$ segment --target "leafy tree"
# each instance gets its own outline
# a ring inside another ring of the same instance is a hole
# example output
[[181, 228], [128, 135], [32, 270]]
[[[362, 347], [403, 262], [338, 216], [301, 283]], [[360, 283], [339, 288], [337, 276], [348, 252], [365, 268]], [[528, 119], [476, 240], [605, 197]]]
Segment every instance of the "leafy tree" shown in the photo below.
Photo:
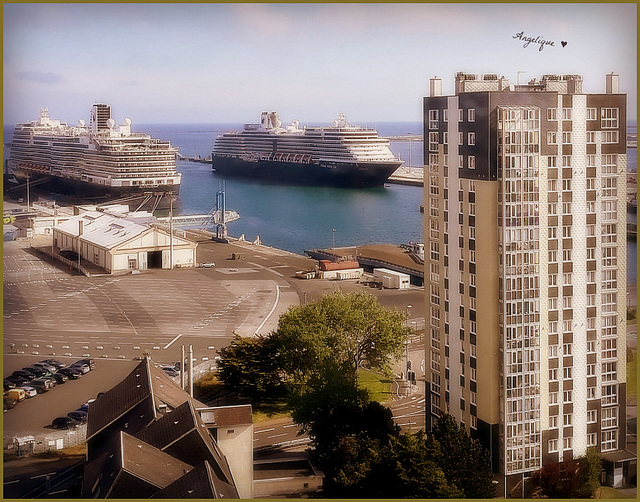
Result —
[[594, 496], [596, 491], [600, 486], [600, 479], [602, 468], [601, 456], [595, 447], [588, 448], [585, 456], [578, 459], [581, 480], [578, 497], [589, 498]]
[[433, 439], [439, 443], [442, 456], [438, 460], [438, 464], [442, 469], [449, 483], [460, 490], [465, 498], [495, 498], [495, 488], [492, 482], [492, 473], [489, 452], [476, 440], [471, 438], [463, 427], [459, 425], [451, 415], [444, 415], [438, 419], [431, 432]]
[[365, 293], [333, 293], [307, 305], [292, 307], [280, 317], [278, 327], [272, 336], [279, 349], [282, 367], [293, 382], [300, 385], [305, 385], [313, 375], [320, 375], [324, 369], [326, 361], [332, 361], [340, 365], [349, 377], [355, 382], [357, 369], [365, 365], [373, 369], [389, 372], [391, 368], [391, 357], [400, 358], [409, 330], [404, 325], [404, 315], [398, 311], [382, 307], [373, 295]]
[[230, 345], [217, 351], [221, 357], [218, 363], [218, 375], [220, 379], [230, 391], [234, 392], [255, 402], [262, 402], [280, 398], [284, 395], [286, 388], [281, 378], [280, 367], [277, 358], [276, 348], [271, 339], [265, 336], [251, 337], [243, 337], [236, 335]]

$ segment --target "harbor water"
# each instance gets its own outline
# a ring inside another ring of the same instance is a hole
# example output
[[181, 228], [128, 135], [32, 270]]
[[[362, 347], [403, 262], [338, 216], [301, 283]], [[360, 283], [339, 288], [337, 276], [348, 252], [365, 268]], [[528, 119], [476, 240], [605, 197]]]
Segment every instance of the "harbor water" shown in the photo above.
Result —
[[[391, 184], [372, 189], [351, 189], [270, 185], [235, 179], [224, 179], [211, 170], [211, 164], [185, 161], [178, 161], [178, 169], [183, 175], [181, 191], [181, 214], [205, 214], [214, 206], [216, 192], [224, 181], [227, 209], [239, 212], [240, 219], [229, 224], [229, 234], [235, 238], [244, 233], [246, 240], [253, 241], [258, 235], [263, 244], [301, 254], [306, 249], [335, 247], [380, 243], [401, 244], [423, 240], [422, 215], [419, 210], [422, 199], [422, 187]], [[184, 157], [210, 157], [215, 137], [222, 133], [241, 129], [242, 124], [135, 124], [134, 130], [147, 132], [155, 137], [171, 141]], [[422, 140], [391, 141], [391, 150], [407, 164], [420, 167], [423, 163]], [[381, 136], [402, 136], [408, 138], [422, 134], [422, 122], [357, 124], [376, 128]], [[637, 272], [637, 242], [628, 242], [628, 281], [635, 284]], [[628, 170], [637, 171], [637, 149], [628, 148]], [[4, 144], [10, 141], [12, 127], [4, 127]]]

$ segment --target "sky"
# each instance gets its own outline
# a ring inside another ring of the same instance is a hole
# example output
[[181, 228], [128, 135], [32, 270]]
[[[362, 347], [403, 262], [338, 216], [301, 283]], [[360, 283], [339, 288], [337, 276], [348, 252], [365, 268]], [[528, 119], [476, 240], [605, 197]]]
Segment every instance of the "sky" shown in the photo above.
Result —
[[[523, 83], [546, 74], [583, 74], [585, 93], [605, 93], [605, 75], [613, 71], [620, 75], [621, 92], [628, 94], [628, 118], [636, 119], [637, 96], [637, 15], [635, 3], [503, 4], [477, 3], [432, 4], [428, 3], [320, 4], [169, 4], [165, 3], [113, 4], [3, 4], [3, 119], [5, 126], [37, 119], [40, 108], [47, 107], [52, 117], [74, 125], [80, 118], [88, 121], [92, 103], [108, 103], [118, 124], [127, 116], [135, 123], [233, 123], [258, 122], [261, 111], [277, 110], [283, 122], [330, 123], [342, 112], [351, 123], [422, 120], [422, 97], [428, 94], [429, 77], [443, 78], [443, 94], [452, 95], [455, 72], [495, 73]], [[550, 42], [543, 45], [534, 41], [525, 46], [525, 37]]]

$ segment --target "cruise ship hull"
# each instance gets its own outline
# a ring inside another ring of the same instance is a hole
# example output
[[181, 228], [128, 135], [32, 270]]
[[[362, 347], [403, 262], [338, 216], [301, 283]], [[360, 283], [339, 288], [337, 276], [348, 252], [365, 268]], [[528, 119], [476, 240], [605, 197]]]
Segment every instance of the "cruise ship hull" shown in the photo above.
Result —
[[274, 183], [302, 185], [329, 186], [357, 188], [361, 188], [381, 186], [402, 163], [402, 161], [349, 163], [343, 162], [321, 162], [302, 163], [266, 160], [248, 161], [238, 158], [213, 155], [212, 164], [214, 170], [224, 176], [246, 178]]
[[96, 204], [115, 203], [129, 204], [132, 209], [137, 209], [142, 203], [142, 210], [156, 209], [169, 209], [173, 201], [174, 208], [179, 205], [179, 191], [180, 185], [148, 188], [130, 187], [114, 187], [93, 184], [77, 180], [17, 169], [13, 169], [19, 183], [10, 188], [11, 193], [20, 197], [24, 197], [26, 188], [26, 179], [28, 174], [30, 190], [38, 192], [44, 192], [59, 196], [63, 200], [74, 203]]

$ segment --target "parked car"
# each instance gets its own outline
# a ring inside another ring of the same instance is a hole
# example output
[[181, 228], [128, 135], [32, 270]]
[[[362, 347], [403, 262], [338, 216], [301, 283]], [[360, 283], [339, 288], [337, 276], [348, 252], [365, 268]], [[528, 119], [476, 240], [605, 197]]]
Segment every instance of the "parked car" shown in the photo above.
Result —
[[174, 366], [170, 365], [162, 365], [161, 367], [162, 371], [166, 373], [168, 376], [173, 377], [177, 377], [181, 374], [180, 373]]
[[78, 363], [83, 363], [88, 365], [90, 369], [91, 370], [95, 369], [95, 363], [94, 359], [90, 358], [86, 358], [88, 359], [81, 359], [75, 362]]
[[38, 393], [42, 393], [46, 392], [52, 388], [56, 385], [54, 380], [50, 378], [39, 378], [31, 381], [31, 386], [35, 388]]
[[213, 268], [215, 267], [215, 263], [211, 262], [200, 263], [200, 267], [205, 268]]
[[76, 410], [76, 411], [69, 412], [67, 415], [75, 420], [80, 423], [86, 423], [87, 421], [87, 412], [81, 411]]
[[14, 383], [16, 387], [21, 386], [27, 384], [32, 380], [18, 375], [12, 375], [8, 377], [7, 376], [7, 380]]
[[38, 378], [44, 376], [49, 373], [48, 370], [45, 369], [41, 367], [35, 366], [34, 367], [33, 365], [22, 369], [25, 371], [28, 371], [35, 374]]
[[9, 390], [4, 393], [4, 395], [16, 400], [18, 402], [22, 401], [27, 398], [26, 397], [26, 392], [22, 389], [18, 387], [15, 388], [10, 390]]
[[55, 380], [56, 384], [62, 384], [68, 381], [69, 379], [70, 378], [66, 375], [58, 372], [51, 376]]
[[16, 387], [16, 384], [10, 380], [6, 378], [4, 378], [3, 381], [3, 390], [6, 391], [12, 389]]
[[66, 367], [67, 365], [55, 359], [48, 359], [46, 360], [45, 360], [39, 361], [43, 363], [49, 364], [59, 369]]
[[37, 390], [34, 388], [30, 386], [21, 386], [23, 387], [19, 387], [24, 390], [26, 394], [26, 398], [28, 398], [35, 397], [37, 394]]
[[32, 366], [39, 367], [44, 369], [48, 372], [52, 374], [53, 374], [57, 371], [56, 367], [47, 363], [41, 362], [37, 362], [32, 365]]
[[88, 413], [89, 405], [88, 403], [85, 403], [81, 405], [76, 411], [82, 411]]
[[34, 373], [30, 371], [26, 370], [16, 370], [10, 375], [13, 376], [20, 376], [26, 379], [32, 379], [37, 377], [38, 376]]
[[19, 372], [23, 373], [25, 377], [32, 378], [36, 378], [41, 374], [43, 370], [40, 368], [35, 368], [25, 367], [20, 370], [14, 371], [14, 374], [18, 374], [18, 372]]
[[3, 396], [3, 412], [13, 408], [17, 403], [17, 402], [18, 401], [11, 397], [7, 396]]
[[72, 418], [68, 416], [58, 417], [53, 420], [51, 426], [55, 429], [66, 429], [75, 428], [78, 424], [78, 422]]
[[84, 374], [90, 371], [90, 367], [89, 365], [82, 362], [78, 361], [69, 366], [69, 368], [76, 369], [80, 371]]
[[69, 367], [66, 367], [59, 370], [58, 374], [66, 375], [69, 379], [77, 379], [81, 377], [83, 373], [78, 369], [73, 368]]

